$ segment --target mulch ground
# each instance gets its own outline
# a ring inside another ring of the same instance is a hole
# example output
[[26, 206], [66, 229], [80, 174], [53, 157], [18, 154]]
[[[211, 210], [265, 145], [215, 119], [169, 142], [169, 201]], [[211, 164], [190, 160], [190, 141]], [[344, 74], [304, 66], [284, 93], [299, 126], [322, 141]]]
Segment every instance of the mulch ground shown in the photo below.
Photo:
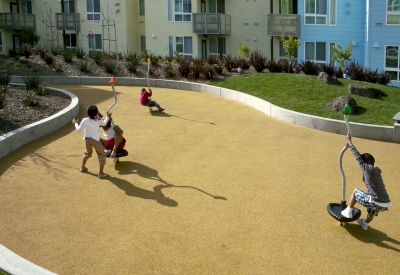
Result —
[[[278, 121], [242, 104], [205, 94], [176, 90], [153, 88], [153, 98], [165, 109], [165, 113], [151, 112], [139, 104], [140, 87], [116, 87], [119, 102], [112, 110], [114, 119], [123, 128], [129, 154], [115, 164], [109, 158], [104, 171], [112, 176], [107, 180], [97, 179], [98, 163], [95, 157], [88, 161], [89, 173], [78, 173], [84, 147], [83, 134], [76, 132], [71, 123], [51, 134], [28, 144], [0, 159], [0, 243], [30, 261], [59, 274], [334, 274], [355, 273], [396, 274], [400, 268], [398, 260], [400, 250], [399, 211], [396, 205], [400, 198], [400, 190], [397, 186], [400, 177], [397, 167], [400, 160], [400, 148], [398, 144], [353, 138], [355, 146], [374, 155], [377, 164], [383, 171], [384, 180], [393, 204], [390, 210], [381, 214], [372, 222], [368, 231], [363, 231], [357, 223], [351, 223], [344, 229], [328, 214], [326, 207], [329, 202], [341, 202], [342, 181], [337, 162], [345, 141], [345, 136], [304, 128]], [[104, 112], [113, 101], [113, 95], [109, 86], [62, 86], [77, 95], [80, 101], [80, 119], [86, 116], [86, 107], [94, 103]], [[346, 196], [356, 187], [363, 188], [360, 170], [350, 152], [346, 152], [343, 161], [347, 181]]]

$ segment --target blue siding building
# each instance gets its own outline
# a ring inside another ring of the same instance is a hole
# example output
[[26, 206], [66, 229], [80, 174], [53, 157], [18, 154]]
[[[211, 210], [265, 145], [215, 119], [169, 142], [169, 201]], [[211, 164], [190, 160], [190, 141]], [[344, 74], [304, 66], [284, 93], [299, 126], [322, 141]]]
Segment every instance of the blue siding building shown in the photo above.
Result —
[[298, 50], [298, 61], [311, 60], [317, 63], [333, 64], [331, 46], [340, 44], [343, 48], [347, 48], [349, 42], [353, 42], [353, 49], [351, 59], [373, 70], [378, 69], [379, 72], [386, 71], [392, 74], [392, 85], [400, 86], [400, 65], [399, 61], [400, 37], [400, 0], [361, 0], [356, 1], [344, 0], [280, 0], [280, 5], [289, 3], [289, 5], [297, 6], [297, 13], [300, 19], [299, 28], [300, 29], [298, 38], [302, 44]]

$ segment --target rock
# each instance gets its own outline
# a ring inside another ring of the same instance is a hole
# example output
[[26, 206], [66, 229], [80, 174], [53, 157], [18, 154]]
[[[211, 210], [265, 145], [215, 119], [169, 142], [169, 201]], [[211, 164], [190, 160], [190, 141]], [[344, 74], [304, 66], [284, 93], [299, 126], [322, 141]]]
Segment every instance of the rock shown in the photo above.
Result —
[[361, 96], [371, 98], [375, 98], [379, 97], [386, 96], [386, 95], [382, 90], [375, 88], [368, 87], [355, 85], [353, 84], [348, 84], [347, 89], [350, 93]]
[[351, 115], [353, 115], [355, 114], [357, 109], [357, 105], [355, 99], [349, 96], [342, 96], [338, 97], [329, 102], [326, 106], [331, 109], [340, 112], [342, 112], [343, 109], [345, 104], [349, 104], [351, 108]]
[[335, 78], [334, 78], [325, 72], [320, 72], [318, 76], [318, 80], [325, 83], [333, 85], [337, 85], [339, 83], [337, 79]]

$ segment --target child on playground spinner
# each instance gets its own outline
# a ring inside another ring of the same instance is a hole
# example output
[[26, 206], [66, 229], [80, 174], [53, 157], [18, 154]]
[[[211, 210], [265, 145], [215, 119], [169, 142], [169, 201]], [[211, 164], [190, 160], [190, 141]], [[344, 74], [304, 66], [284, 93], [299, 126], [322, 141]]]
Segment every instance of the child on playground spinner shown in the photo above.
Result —
[[153, 106], [157, 107], [157, 108], [160, 112], [165, 110], [156, 102], [148, 98], [152, 96], [152, 91], [149, 87], [149, 92], [144, 88], [142, 88], [141, 91], [140, 101], [141, 105], [148, 106]]
[[[340, 213], [347, 218], [352, 218], [352, 211], [356, 201], [366, 207], [374, 207], [378, 206], [384, 208], [392, 205], [387, 192], [381, 175], [382, 171], [379, 167], [374, 166], [375, 158], [367, 152], [361, 155], [352, 143], [350, 134], [347, 134], [346, 141], [346, 145], [350, 147], [351, 151], [361, 168], [363, 176], [363, 180], [367, 189], [367, 193], [357, 188], [353, 192], [350, 197], [348, 207]], [[374, 215], [369, 213], [368, 212], [366, 219], [359, 218], [357, 221], [364, 231], [368, 229], [368, 225], [373, 219]]]
[[93, 147], [97, 154], [100, 168], [99, 171], [98, 176], [100, 179], [110, 177], [107, 173], [106, 175], [103, 170], [106, 163], [106, 159], [104, 151], [104, 147], [100, 141], [100, 133], [99, 126], [105, 126], [107, 123], [111, 114], [107, 114], [107, 116], [104, 121], [100, 119], [102, 117], [95, 105], [89, 106], [87, 111], [88, 117], [82, 119], [81, 123], [78, 126], [78, 119], [73, 119], [72, 122], [74, 124], [77, 131], [80, 132], [84, 129], [84, 136], [83, 138], [85, 141], [86, 150], [83, 157], [80, 172], [87, 172], [88, 170], [85, 166], [88, 159], [93, 155]]
[[106, 140], [102, 139], [100, 139], [103, 145], [109, 153], [110, 150], [112, 150], [110, 157], [115, 158], [116, 157], [116, 153], [118, 149], [123, 149], [125, 146], [126, 141], [124, 137], [122, 136], [123, 132], [123, 130], [112, 120], [111, 113], [109, 119], [109, 120], [105, 126], [101, 126], [103, 129], [104, 136], [106, 137]]

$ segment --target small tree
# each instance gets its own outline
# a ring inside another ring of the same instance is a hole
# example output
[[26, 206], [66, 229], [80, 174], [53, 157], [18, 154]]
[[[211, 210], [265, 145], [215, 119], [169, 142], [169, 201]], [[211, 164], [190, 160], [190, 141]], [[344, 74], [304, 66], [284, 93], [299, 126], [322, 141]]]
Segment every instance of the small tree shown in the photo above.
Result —
[[250, 52], [250, 48], [248, 46], [242, 45], [240, 42], [239, 47], [239, 51], [235, 54], [237, 55], [235, 56], [240, 58], [241, 65], [240, 63], [239, 73], [241, 72], [242, 68], [242, 66], [243, 58], [247, 58], [249, 56]]
[[332, 49], [334, 52], [332, 56], [332, 59], [339, 64], [343, 71], [345, 71], [346, 64], [351, 60], [352, 50], [353, 46], [352, 42], [349, 42], [347, 49], [343, 49], [343, 48], [339, 43], [336, 48], [335, 44], [334, 46], [333, 44]]
[[283, 36], [280, 37], [282, 44], [282, 45], [287, 55], [285, 56], [288, 60], [289, 64], [288, 69], [288, 73], [290, 73], [290, 72], [293, 67], [292, 59], [296, 56], [298, 49], [301, 44], [299, 40], [297, 38], [293, 38], [293, 37], [289, 35], [288, 39]]

